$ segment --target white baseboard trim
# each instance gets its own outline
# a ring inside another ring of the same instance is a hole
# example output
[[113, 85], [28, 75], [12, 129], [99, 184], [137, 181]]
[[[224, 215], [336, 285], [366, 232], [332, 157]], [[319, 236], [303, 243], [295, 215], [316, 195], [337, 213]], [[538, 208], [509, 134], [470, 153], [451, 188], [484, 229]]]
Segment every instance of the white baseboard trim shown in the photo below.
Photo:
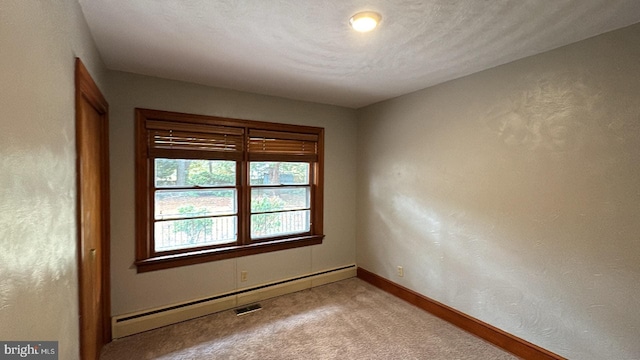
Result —
[[168, 325], [249, 304], [275, 297], [346, 279], [356, 276], [357, 269], [355, 264], [347, 266], [322, 271], [290, 279], [274, 282], [236, 291], [169, 305], [157, 308], [112, 317], [112, 337], [116, 339]]

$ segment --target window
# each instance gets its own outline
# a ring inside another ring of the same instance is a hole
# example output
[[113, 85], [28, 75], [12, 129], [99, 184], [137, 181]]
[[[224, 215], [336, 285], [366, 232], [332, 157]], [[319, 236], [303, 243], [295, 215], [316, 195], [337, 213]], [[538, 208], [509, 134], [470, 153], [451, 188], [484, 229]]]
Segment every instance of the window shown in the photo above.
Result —
[[197, 160], [156, 158], [154, 161], [155, 183], [153, 203], [154, 209], [154, 251], [160, 252], [231, 243], [237, 241], [237, 209], [236, 162], [223, 160]]
[[136, 264], [139, 272], [149, 271], [259, 253], [317, 244], [323, 242], [322, 225], [323, 133], [322, 128], [192, 115], [136, 108]]
[[288, 234], [303, 233], [310, 231], [310, 214], [311, 210], [310, 199], [311, 187], [309, 181], [309, 163], [301, 162], [250, 162], [251, 210], [251, 238], [256, 239]]

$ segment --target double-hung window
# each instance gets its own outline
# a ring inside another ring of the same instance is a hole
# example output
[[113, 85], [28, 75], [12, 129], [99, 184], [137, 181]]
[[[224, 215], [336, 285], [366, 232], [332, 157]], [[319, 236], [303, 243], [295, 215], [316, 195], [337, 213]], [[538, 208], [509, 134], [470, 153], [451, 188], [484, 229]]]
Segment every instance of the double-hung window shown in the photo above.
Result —
[[193, 115], [142, 109], [136, 109], [136, 264], [139, 271], [147, 271], [322, 243], [322, 212], [323, 132], [322, 128]]

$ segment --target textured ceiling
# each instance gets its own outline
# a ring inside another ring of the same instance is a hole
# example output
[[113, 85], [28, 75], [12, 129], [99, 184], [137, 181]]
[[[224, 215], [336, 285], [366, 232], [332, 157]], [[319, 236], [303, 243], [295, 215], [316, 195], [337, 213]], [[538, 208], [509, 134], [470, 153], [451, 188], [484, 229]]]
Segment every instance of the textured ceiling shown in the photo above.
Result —
[[[289, 98], [356, 108], [404, 94], [626, 26], [640, 21], [640, 0], [379, 0], [360, 1], [328, 0], [79, 0], [105, 65], [111, 69]], [[382, 22], [374, 32], [363, 34], [353, 31], [348, 24], [348, 17], [361, 10], [373, 10], [382, 14]]]

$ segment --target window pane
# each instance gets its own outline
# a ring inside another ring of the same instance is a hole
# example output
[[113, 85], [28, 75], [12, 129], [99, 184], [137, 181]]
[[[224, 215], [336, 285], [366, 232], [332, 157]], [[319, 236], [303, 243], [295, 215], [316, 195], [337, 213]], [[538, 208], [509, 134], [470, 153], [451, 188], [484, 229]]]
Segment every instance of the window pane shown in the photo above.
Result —
[[162, 221], [155, 222], [155, 251], [164, 251], [222, 244], [235, 242], [237, 234], [237, 216], [227, 216], [229, 217], [205, 218], [184, 220]]
[[283, 188], [253, 188], [251, 192], [251, 213], [276, 211], [281, 210], [287, 210], [310, 209], [310, 187], [285, 187]]
[[155, 220], [184, 218], [216, 215], [230, 215], [236, 213], [236, 189], [221, 189], [219, 190], [180, 190], [176, 191], [166, 190], [158, 190], [155, 194]]
[[301, 162], [250, 162], [250, 185], [279, 185], [283, 184], [288, 185], [304, 185], [309, 184], [309, 163]]
[[176, 159], [163, 159], [159, 158], [155, 160], [155, 187], [170, 187], [209, 186], [235, 186], [236, 180], [236, 162], [223, 160], [198, 160]]
[[251, 238], [257, 238], [268, 237], [288, 234], [309, 232], [310, 228], [310, 210], [303, 210], [301, 211], [294, 211], [275, 213], [257, 214], [251, 215]]

